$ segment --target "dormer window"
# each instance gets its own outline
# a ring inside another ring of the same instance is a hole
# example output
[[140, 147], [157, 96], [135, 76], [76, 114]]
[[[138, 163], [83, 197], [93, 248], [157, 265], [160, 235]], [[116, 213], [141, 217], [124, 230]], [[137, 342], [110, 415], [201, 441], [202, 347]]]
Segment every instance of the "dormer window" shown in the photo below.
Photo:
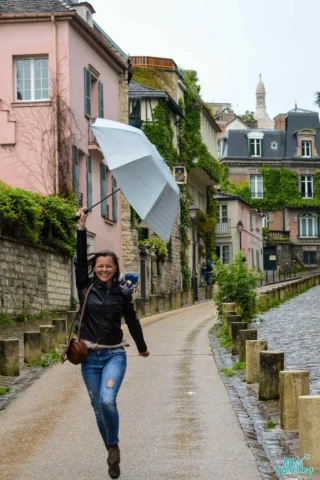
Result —
[[262, 140], [260, 139], [250, 139], [250, 156], [259, 157], [261, 157], [262, 145]]
[[309, 158], [313, 155], [311, 155], [312, 149], [312, 145], [311, 141], [302, 141], [302, 157], [306, 157]]
[[252, 157], [262, 157], [263, 155], [263, 141], [264, 133], [262, 132], [256, 131], [252, 131], [247, 134], [248, 140], [248, 144], [249, 156]]

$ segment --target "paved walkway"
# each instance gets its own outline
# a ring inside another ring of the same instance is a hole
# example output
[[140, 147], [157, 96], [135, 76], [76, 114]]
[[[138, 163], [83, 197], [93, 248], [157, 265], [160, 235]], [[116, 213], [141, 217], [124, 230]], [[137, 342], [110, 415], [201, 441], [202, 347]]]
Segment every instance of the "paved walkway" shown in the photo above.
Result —
[[[212, 325], [214, 308], [212, 301], [158, 316], [161, 320], [151, 323], [156, 317], [143, 319], [145, 335], [151, 354], [147, 360], [138, 356], [134, 344], [128, 350], [128, 370], [118, 401], [121, 419], [122, 480], [243, 480], [257, 480], [261, 478], [217, 369], [209, 348], [208, 331]], [[101, 480], [107, 478], [106, 453], [96, 427], [93, 413], [78, 368], [70, 364], [54, 366], [0, 414], [0, 480]]]

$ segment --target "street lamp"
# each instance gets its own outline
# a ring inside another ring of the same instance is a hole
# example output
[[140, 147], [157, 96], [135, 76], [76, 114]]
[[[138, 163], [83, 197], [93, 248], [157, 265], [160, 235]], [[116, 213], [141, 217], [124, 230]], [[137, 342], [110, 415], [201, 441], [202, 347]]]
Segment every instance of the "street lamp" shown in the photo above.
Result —
[[240, 235], [240, 250], [242, 250], [242, 244], [241, 233], [243, 229], [243, 224], [241, 220], [239, 220], [239, 222], [237, 224], [237, 229]]
[[197, 280], [196, 263], [196, 251], [195, 230], [195, 225], [197, 214], [197, 210], [198, 210], [195, 204], [191, 203], [188, 210], [190, 215], [192, 226], [192, 233], [193, 255], [193, 260], [192, 277], [191, 281], [193, 292], [194, 290], [194, 298], [197, 302], [198, 298], [198, 284]]

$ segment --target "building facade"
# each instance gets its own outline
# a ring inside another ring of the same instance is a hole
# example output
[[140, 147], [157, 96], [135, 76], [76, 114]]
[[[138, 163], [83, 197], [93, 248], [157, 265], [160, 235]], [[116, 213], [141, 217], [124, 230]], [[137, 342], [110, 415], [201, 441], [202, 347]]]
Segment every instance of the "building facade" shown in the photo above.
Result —
[[253, 208], [246, 202], [236, 195], [221, 193], [214, 196], [218, 203], [217, 208], [216, 243], [217, 256], [223, 264], [228, 264], [240, 250], [244, 252], [248, 268], [252, 268], [258, 271], [263, 271], [263, 248], [262, 225], [262, 214]]
[[[0, 58], [3, 69], [0, 81], [0, 154], [1, 166], [0, 179], [9, 185], [37, 192], [45, 195], [56, 194], [67, 195], [74, 191], [80, 204], [89, 208], [117, 188], [116, 183], [104, 162], [102, 154], [89, 127], [96, 116], [123, 121], [128, 110], [127, 92], [128, 74], [128, 62], [126, 56], [93, 19], [94, 9], [88, 2], [62, 2], [55, 0], [45, 0], [41, 2], [10, 1], [0, 2]], [[88, 218], [89, 251], [107, 249], [114, 250], [122, 259], [121, 236], [121, 197], [119, 192], [92, 210]]]
[[320, 198], [319, 189], [320, 147], [319, 118], [318, 113], [296, 108], [286, 114], [281, 114], [275, 117], [275, 129], [251, 129], [242, 131], [238, 130], [227, 132], [223, 138], [222, 165], [228, 168], [229, 178], [235, 186], [234, 190], [242, 193], [250, 204], [267, 213], [267, 219], [265, 225], [268, 229], [268, 236], [266, 240], [265, 269], [298, 265], [305, 267], [320, 265], [320, 237], [319, 228]]

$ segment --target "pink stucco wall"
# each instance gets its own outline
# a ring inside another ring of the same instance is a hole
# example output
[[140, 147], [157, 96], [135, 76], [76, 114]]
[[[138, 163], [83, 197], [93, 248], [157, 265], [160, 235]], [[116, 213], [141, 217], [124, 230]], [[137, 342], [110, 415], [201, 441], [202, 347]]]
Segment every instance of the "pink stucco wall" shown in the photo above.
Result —
[[[49, 55], [50, 82], [51, 94], [55, 87], [57, 78], [60, 93], [70, 106], [76, 124], [74, 143], [83, 154], [90, 153], [92, 157], [93, 204], [100, 200], [100, 164], [103, 155], [96, 149], [89, 152], [88, 137], [88, 120], [84, 114], [84, 68], [91, 64], [100, 74], [99, 79], [104, 83], [104, 106], [105, 118], [119, 120], [119, 70], [115, 71], [109, 63], [97, 53], [94, 43], [90, 46], [81, 34], [73, 29], [72, 24], [66, 21], [60, 21], [55, 24], [49, 20], [41, 22], [33, 22], [13, 23], [1, 25], [0, 34], [0, 63], [1, 67], [0, 84], [0, 126], [2, 132], [0, 150], [0, 179], [12, 186], [30, 190], [45, 194], [53, 193], [53, 180], [48, 168], [47, 158], [54, 150], [54, 134], [48, 136], [45, 146], [40, 140], [43, 130], [50, 130], [53, 109], [50, 101], [27, 103], [16, 102], [15, 89], [14, 56]], [[88, 221], [88, 230], [95, 234], [94, 250], [109, 249], [115, 250], [121, 261], [121, 207], [120, 196], [118, 192], [118, 222], [107, 224], [101, 214], [100, 206], [96, 207], [90, 215]], [[80, 165], [80, 190], [84, 195], [84, 204], [86, 207], [86, 179], [85, 160]], [[93, 101], [92, 118], [98, 115], [97, 96]], [[6, 123], [6, 119], [16, 121], [15, 125]], [[13, 137], [15, 144], [10, 145]], [[111, 192], [111, 184], [107, 190]], [[8, 113], [3, 110], [8, 109]]]
[[[241, 235], [242, 251], [245, 253], [247, 262], [249, 268], [253, 268], [263, 270], [263, 252], [262, 229], [262, 217], [259, 213], [239, 200], [238, 205], [238, 218], [243, 222], [243, 229]], [[250, 211], [252, 215], [252, 228], [250, 225]], [[240, 235], [238, 235], [239, 243], [238, 247], [240, 250]], [[259, 259], [257, 262], [257, 251]], [[252, 257], [252, 250], [253, 252], [253, 260]]]

